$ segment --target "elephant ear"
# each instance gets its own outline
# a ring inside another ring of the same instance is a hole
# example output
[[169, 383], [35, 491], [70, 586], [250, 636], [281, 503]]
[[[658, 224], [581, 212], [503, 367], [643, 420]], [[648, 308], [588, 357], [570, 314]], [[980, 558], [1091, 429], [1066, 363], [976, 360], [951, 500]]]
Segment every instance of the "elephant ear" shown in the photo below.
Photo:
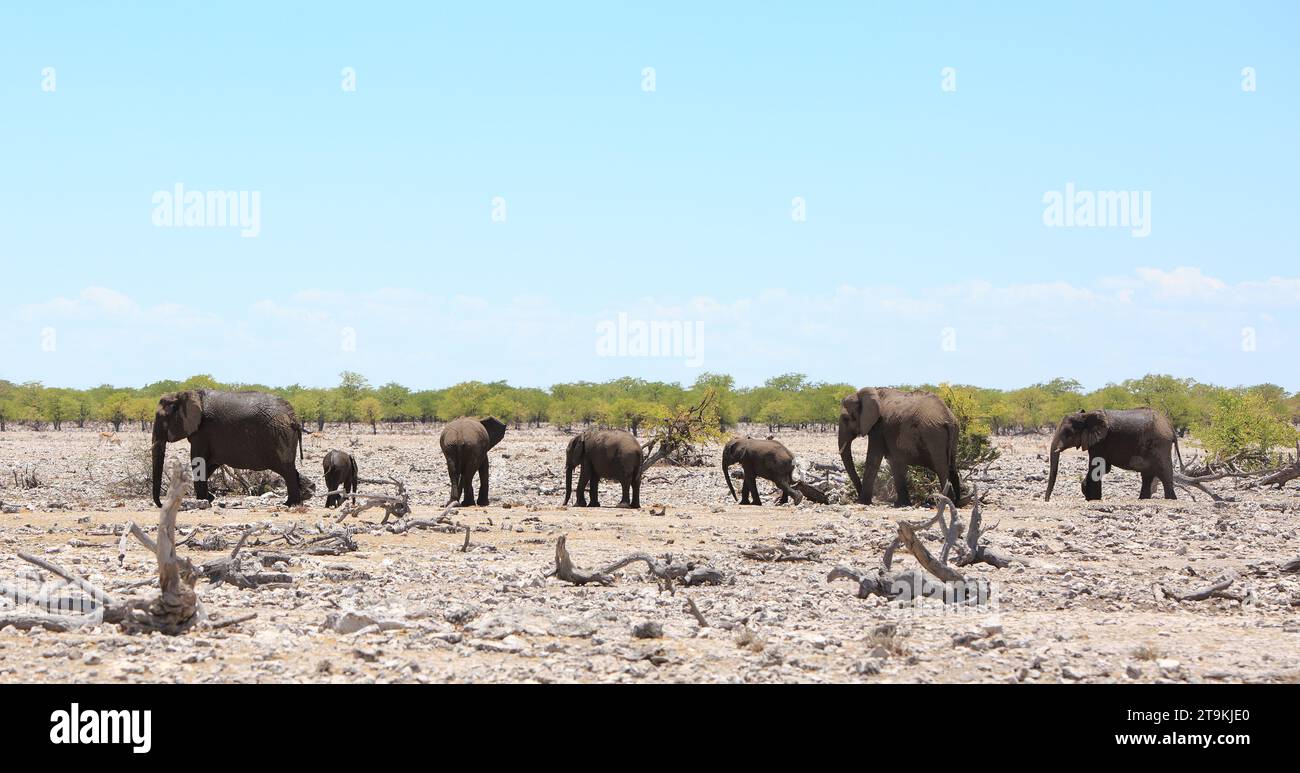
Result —
[[856, 393], [845, 397], [841, 403], [841, 410], [840, 421], [842, 425], [846, 424], [856, 432], [860, 419], [862, 407], [862, 403], [860, 394]]
[[860, 404], [859, 419], [859, 436], [866, 436], [879, 420], [881, 415], [880, 406], [876, 389], [862, 389], [856, 396]]
[[572, 438], [568, 445], [566, 456], [566, 466], [569, 468], [576, 466], [583, 453], [585, 441], [584, 436], [580, 434]]
[[1102, 441], [1108, 433], [1108, 419], [1104, 411], [1098, 410], [1085, 413], [1080, 417], [1082, 421], [1081, 438], [1081, 448], [1085, 450]]
[[198, 430], [202, 417], [202, 406], [198, 395], [193, 391], [186, 391], [176, 394], [177, 410], [182, 436], [188, 438]]
[[498, 444], [503, 438], [507, 428], [505, 424], [493, 417], [489, 417], [480, 421], [487, 431], [489, 440], [489, 449]]

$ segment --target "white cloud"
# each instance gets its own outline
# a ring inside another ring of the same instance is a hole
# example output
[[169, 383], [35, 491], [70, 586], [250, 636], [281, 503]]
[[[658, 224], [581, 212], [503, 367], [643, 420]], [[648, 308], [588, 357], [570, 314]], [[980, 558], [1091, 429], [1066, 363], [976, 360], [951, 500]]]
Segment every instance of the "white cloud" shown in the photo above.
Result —
[[[113, 380], [131, 384], [207, 371], [229, 381], [332, 384], [341, 369], [359, 370], [377, 382], [393, 379], [415, 386], [438, 386], [470, 378], [536, 385], [628, 375], [690, 381], [702, 370], [731, 373], [744, 385], [787, 371], [802, 371], [814, 378], [859, 383], [909, 383], [944, 380], [1012, 386], [1065, 374], [1092, 386], [1157, 370], [1223, 383], [1271, 380], [1297, 389], [1300, 358], [1294, 332], [1300, 321], [1300, 277], [1230, 283], [1187, 266], [1170, 270], [1147, 268], [1081, 285], [1064, 282], [1009, 284], [969, 281], [911, 291], [895, 287], [841, 285], [823, 294], [800, 294], [777, 288], [733, 301], [698, 295], [681, 299], [646, 297], [621, 305], [595, 299], [429, 293], [396, 287], [360, 293], [349, 288], [313, 289], [257, 300], [242, 310], [223, 314], [173, 303], [145, 306], [116, 289], [92, 287], [75, 296], [20, 307], [0, 322], [6, 330], [3, 352], [11, 378], [81, 386]], [[621, 313], [636, 319], [703, 323], [703, 367], [690, 369], [681, 360], [596, 357], [596, 325]], [[54, 353], [40, 351], [37, 331], [47, 326], [59, 331], [60, 349]], [[1254, 327], [1259, 350], [1245, 353], [1240, 346], [1244, 327]], [[945, 327], [956, 330], [957, 351], [942, 351], [939, 338]], [[356, 332], [355, 352], [339, 345], [345, 328]]]

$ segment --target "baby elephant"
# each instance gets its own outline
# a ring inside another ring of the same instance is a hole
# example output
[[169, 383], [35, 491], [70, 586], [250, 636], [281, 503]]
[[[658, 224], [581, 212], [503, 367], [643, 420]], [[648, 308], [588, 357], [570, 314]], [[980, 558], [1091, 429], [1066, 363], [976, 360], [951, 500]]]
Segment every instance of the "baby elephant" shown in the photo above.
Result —
[[731, 494], [736, 500], [736, 494], [729, 473], [729, 466], [739, 463], [743, 469], [742, 499], [737, 500], [743, 505], [762, 505], [756, 485], [756, 478], [761, 477], [774, 483], [782, 492], [777, 504], [784, 504], [792, 497], [796, 505], [802, 501], [803, 495], [799, 492], [793, 479], [794, 457], [783, 444], [774, 440], [747, 438], [736, 438], [727, 443], [723, 450], [722, 461], [722, 471]]
[[[356, 462], [351, 455], [340, 450], [332, 450], [325, 455], [323, 461], [324, 477], [326, 482], [327, 490], [332, 491], [342, 490], [348, 493], [355, 493], [357, 486], [357, 479], [358, 475]], [[344, 497], [337, 494], [332, 494], [326, 498], [325, 507], [330, 508], [340, 506]]]
[[[566, 454], [566, 491], [564, 505], [568, 504], [572, 490], [572, 475], [575, 467], [580, 467], [576, 506], [581, 507], [599, 507], [598, 494], [598, 481], [602, 478], [617, 480], [623, 486], [620, 507], [639, 508], [640, 470], [642, 459], [641, 445], [631, 433], [621, 430], [591, 430], [574, 437], [569, 443]], [[584, 492], [590, 486], [590, 501], [586, 500]]]

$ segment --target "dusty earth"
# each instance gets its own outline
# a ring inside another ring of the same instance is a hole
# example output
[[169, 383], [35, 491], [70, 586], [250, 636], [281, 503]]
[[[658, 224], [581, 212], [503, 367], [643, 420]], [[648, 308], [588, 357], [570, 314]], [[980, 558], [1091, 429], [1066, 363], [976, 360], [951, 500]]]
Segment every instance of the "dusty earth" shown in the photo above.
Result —
[[[447, 527], [394, 533], [381, 526], [375, 509], [347, 521], [359, 549], [337, 555], [311, 555], [279, 536], [293, 525], [299, 535], [340, 528], [317, 496], [299, 513], [279, 506], [283, 491], [260, 498], [226, 495], [212, 507], [181, 512], [182, 554], [198, 564], [227, 554], [245, 528], [269, 523], [243, 550], [290, 580], [250, 590], [198, 581], [207, 620], [182, 636], [126, 635], [107, 623], [62, 633], [0, 625], [0, 682], [559, 682], [608, 681], [714, 682], [997, 682], [1300, 681], [1300, 575], [1280, 571], [1280, 564], [1300, 556], [1300, 485], [1260, 492], [1219, 487], [1232, 501], [1137, 500], [1138, 477], [1118, 470], [1106, 479], [1104, 502], [1085, 503], [1076, 483], [1085, 466], [1081, 453], [1066, 457], [1054, 501], [1044, 503], [1046, 437], [998, 439], [1004, 455], [982, 475], [988, 544], [1031, 562], [1002, 569], [978, 564], [963, 571], [992, 583], [990, 604], [958, 607], [929, 599], [909, 606], [856, 597], [853, 582], [825, 580], [838, 564], [872, 570], [896, 533], [898, 519], [926, 519], [929, 510], [843, 504], [778, 507], [764, 482], [764, 507], [741, 507], [731, 502], [717, 467], [656, 467], [646, 474], [640, 511], [616, 509], [617, 487], [602, 487], [603, 509], [562, 508], [564, 433], [546, 427], [511, 431], [493, 453], [491, 506], [451, 511]], [[112, 443], [94, 429], [35, 433], [21, 428], [0, 434], [0, 583], [39, 585], [52, 578], [16, 556], [22, 550], [71, 568], [117, 597], [153, 594], [154, 558], [135, 543], [119, 565], [118, 534], [129, 520], [154, 529], [158, 519], [142, 488], [148, 434], [125, 430]], [[321, 485], [320, 458], [335, 446], [356, 454], [363, 477], [397, 476], [413, 490], [415, 518], [437, 518], [448, 490], [435, 427], [377, 434], [334, 426], [307, 441], [303, 472]], [[565, 535], [576, 566], [590, 571], [637, 551], [698, 562], [722, 572], [723, 585], [662, 589], [641, 563], [619, 570], [612, 586], [575, 586], [545, 575], [554, 565], [556, 537]], [[1230, 590], [1247, 598], [1179, 602], [1157, 597], [1156, 584], [1181, 593], [1231, 571], [1239, 577]], [[778, 435], [801, 460], [837, 465], [834, 435], [790, 432]], [[740, 555], [754, 545], [782, 545], [813, 560], [769, 563]], [[910, 555], [898, 555], [895, 570], [916, 566]], [[0, 617], [19, 611], [4, 598]], [[692, 599], [709, 626], [687, 610]]]

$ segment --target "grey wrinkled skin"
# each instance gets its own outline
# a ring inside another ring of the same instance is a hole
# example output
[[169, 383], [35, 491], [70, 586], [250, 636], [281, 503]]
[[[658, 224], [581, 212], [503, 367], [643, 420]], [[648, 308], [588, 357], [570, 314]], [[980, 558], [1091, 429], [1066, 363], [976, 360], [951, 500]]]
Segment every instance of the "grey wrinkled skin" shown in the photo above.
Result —
[[[640, 470], [642, 451], [639, 443], [631, 433], [623, 430], [590, 430], [571, 439], [566, 452], [566, 483], [564, 505], [568, 504], [572, 491], [572, 475], [574, 467], [580, 467], [576, 507], [599, 507], [598, 483], [601, 478], [616, 480], [623, 486], [620, 507], [639, 508]], [[585, 499], [585, 491], [590, 486], [590, 500]]]
[[[440, 446], [446, 459], [451, 486], [451, 493], [447, 504], [455, 503], [459, 497], [461, 506], [488, 505], [489, 475], [488, 451], [501, 441], [506, 431], [506, 425], [493, 417], [480, 420], [462, 417], [448, 423], [440, 435]], [[472, 497], [472, 479], [476, 473], [479, 477], [479, 492], [476, 502]]]
[[[952, 488], [948, 496], [960, 504], [961, 489], [956, 462], [956, 451], [959, 428], [955, 417], [941, 398], [931, 392], [917, 391], [905, 392], [890, 388], [864, 388], [842, 400], [839, 421], [838, 439], [841, 457], [849, 477], [858, 492], [857, 503], [870, 505], [875, 482], [882, 460], [888, 460], [898, 495], [894, 506], [907, 506], [911, 504], [906, 471], [909, 464], [924, 467], [937, 473], [941, 488], [946, 484]], [[868, 450], [864, 472], [865, 479], [860, 480], [853, 463], [851, 442], [858, 437], [868, 437]]]
[[[330, 450], [323, 459], [323, 468], [327, 489], [331, 491], [342, 490], [348, 493], [353, 493], [357, 490], [358, 469], [354, 458], [349, 454], [340, 450]], [[340, 506], [343, 500], [342, 496], [336, 494], [327, 496], [325, 506], [329, 508]]]
[[777, 504], [784, 504], [791, 498], [797, 506], [804, 497], [796, 490], [793, 477], [794, 457], [782, 443], [774, 440], [747, 438], [737, 438], [728, 442], [724, 447], [722, 455], [722, 471], [733, 500], [737, 498], [728, 470], [731, 465], [739, 463], [743, 471], [742, 496], [738, 501], [743, 505], [762, 505], [755, 479], [761, 477], [774, 483], [782, 492]]
[[1061, 452], [1067, 448], [1081, 448], [1089, 453], [1088, 471], [1082, 483], [1084, 497], [1089, 500], [1100, 500], [1102, 496], [1101, 477], [1113, 467], [1139, 472], [1141, 476], [1140, 499], [1151, 499], [1154, 480], [1161, 480], [1165, 499], [1176, 499], [1172, 451], [1177, 449], [1176, 434], [1172, 425], [1164, 415], [1150, 408], [1080, 411], [1062, 418], [1049, 446], [1050, 460], [1049, 480], [1044, 500], [1049, 501], [1056, 482]]
[[[161, 479], [166, 444], [186, 439], [190, 442], [191, 460], [202, 460], [204, 469], [210, 474], [220, 465], [246, 470], [275, 472], [284, 478], [288, 496], [285, 504], [296, 505], [309, 498], [295, 465], [295, 453], [301, 458], [302, 427], [289, 403], [278, 396], [256, 391], [231, 392], [200, 389], [169, 394], [162, 397], [156, 410], [153, 434], [151, 481], [153, 501], [160, 507]], [[196, 498], [212, 501], [206, 480], [194, 480]]]

